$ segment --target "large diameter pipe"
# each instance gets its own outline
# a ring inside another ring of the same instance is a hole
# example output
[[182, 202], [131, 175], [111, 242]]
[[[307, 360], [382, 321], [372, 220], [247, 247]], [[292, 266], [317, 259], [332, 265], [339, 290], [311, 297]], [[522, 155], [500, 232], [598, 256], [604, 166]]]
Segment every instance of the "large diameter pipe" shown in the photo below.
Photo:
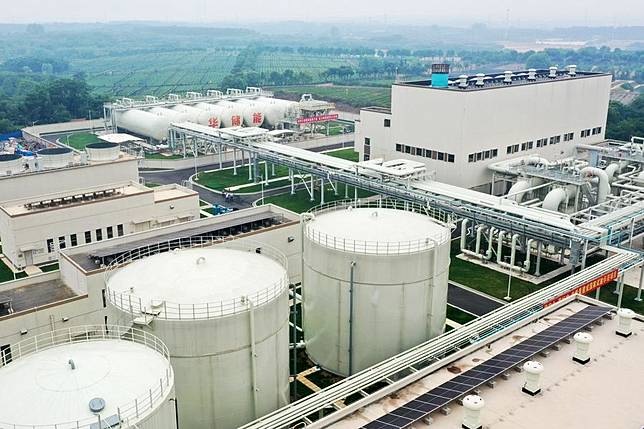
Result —
[[567, 200], [567, 191], [563, 188], [555, 188], [550, 191], [546, 196], [543, 201], [542, 208], [553, 211], [559, 211], [559, 207], [563, 202]]
[[488, 247], [485, 255], [485, 259], [489, 261], [490, 260], [492, 259], [493, 253], [493, 249], [494, 235], [497, 231], [496, 228], [492, 227], [489, 231], [488, 240]]
[[584, 167], [580, 172], [581, 177], [597, 177], [599, 181], [598, 185], [597, 198], [597, 203], [605, 202], [607, 197], [610, 192], [610, 186], [608, 178], [608, 174], [605, 171], [595, 167]]
[[521, 203], [523, 199], [526, 194], [527, 189], [531, 188], [531, 183], [527, 180], [521, 180], [514, 183], [508, 192], [508, 199], [511, 200], [518, 202], [516, 203]]

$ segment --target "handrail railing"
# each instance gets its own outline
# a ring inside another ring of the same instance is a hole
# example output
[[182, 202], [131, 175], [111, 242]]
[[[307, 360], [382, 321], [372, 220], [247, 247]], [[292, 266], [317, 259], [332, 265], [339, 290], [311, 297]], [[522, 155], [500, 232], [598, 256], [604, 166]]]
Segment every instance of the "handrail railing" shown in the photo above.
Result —
[[116, 416], [121, 423], [133, 424], [150, 414], [158, 404], [162, 403], [172, 388], [174, 375], [170, 362], [168, 348], [159, 338], [145, 331], [129, 327], [113, 325], [88, 325], [86, 326], [77, 326], [36, 335], [12, 345], [10, 366], [16, 361], [49, 349], [71, 344], [105, 341], [127, 341], [143, 345], [162, 355], [166, 361], [165, 372], [154, 385], [141, 387], [141, 393], [131, 400], [117, 407], [116, 413], [111, 415], [99, 414], [94, 417], [65, 422], [53, 422], [49, 424], [23, 424], [0, 422], [0, 429], [81, 429], [94, 427], [110, 427], [106, 419]]
[[[308, 222], [305, 227], [305, 233], [309, 239], [320, 245], [341, 251], [361, 254], [378, 255], [400, 255], [411, 254], [426, 251], [444, 243], [448, 243], [450, 237], [449, 228], [443, 233], [436, 233], [415, 240], [401, 241], [395, 241], [375, 240], [371, 241], [350, 239], [329, 234], [316, 230], [314, 222]], [[336, 201], [312, 208], [309, 212], [316, 216], [332, 212], [354, 208], [377, 208], [401, 210], [422, 214], [432, 218], [436, 223], [446, 226], [450, 219], [446, 213], [434, 210], [420, 204], [390, 199], [381, 199], [379, 200], [346, 200]]]
[[[288, 265], [286, 256], [273, 247], [249, 240], [240, 241], [232, 238], [216, 237], [188, 237], [188, 238], [169, 240], [160, 242], [130, 251], [119, 256], [108, 265], [105, 271], [106, 296], [110, 304], [122, 311], [136, 317], [144, 315], [154, 316], [165, 320], [201, 320], [228, 316], [247, 311], [249, 307], [249, 299], [256, 306], [270, 302], [284, 293], [288, 288]], [[178, 303], [160, 299], [145, 301], [130, 290], [118, 291], [110, 286], [110, 282], [117, 270], [130, 263], [156, 254], [210, 246], [220, 246], [231, 249], [259, 253], [270, 258], [284, 268], [284, 276], [277, 281], [252, 294], [214, 302], [184, 303]]]

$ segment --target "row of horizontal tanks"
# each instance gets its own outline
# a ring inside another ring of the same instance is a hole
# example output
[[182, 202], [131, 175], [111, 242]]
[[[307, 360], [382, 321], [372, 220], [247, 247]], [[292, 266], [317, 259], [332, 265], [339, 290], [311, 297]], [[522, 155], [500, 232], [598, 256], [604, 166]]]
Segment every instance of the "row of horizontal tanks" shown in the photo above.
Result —
[[258, 98], [246, 99], [242, 98], [234, 101], [225, 100], [214, 103], [178, 104], [169, 108], [163, 107], [153, 107], [147, 110], [135, 109], [115, 112], [117, 126], [133, 133], [159, 141], [166, 140], [170, 124], [187, 121], [215, 128], [227, 128], [241, 126], [257, 127], [262, 126], [273, 128], [288, 116], [297, 106], [297, 102], [267, 97], [256, 97]]
[[[78, 426], [53, 424], [78, 420], [87, 415], [87, 394], [105, 399], [103, 415], [129, 415], [132, 424], [122, 423], [121, 428], [166, 429], [180, 429], [233, 429], [289, 403], [289, 285], [287, 259], [282, 252], [264, 244], [243, 240], [195, 241], [186, 247], [146, 253], [136, 250], [119, 258], [107, 267], [105, 275], [109, 323], [124, 327], [129, 332], [149, 337], [146, 343], [166, 353], [172, 367], [168, 372], [159, 356], [148, 356], [144, 349], [122, 350], [107, 342], [88, 356], [77, 350], [62, 350], [26, 368], [22, 376], [34, 380], [35, 393], [26, 388], [24, 399], [7, 394], [0, 411], [0, 421], [30, 428], [34, 417], [23, 408], [33, 406], [34, 398], [48, 405], [45, 410], [67, 409], [67, 415], [47, 414], [34, 423], [63, 428]], [[302, 216], [303, 319], [307, 354], [320, 367], [340, 375], [353, 374], [444, 332], [448, 280], [450, 229], [429, 217], [421, 208], [402, 203], [395, 205], [351, 205], [345, 202], [315, 210]], [[135, 402], [136, 385], [154, 385], [158, 386]], [[6, 404], [23, 401], [22, 415]], [[0, 369], [0, 384], [5, 382], [10, 365]], [[168, 414], [169, 401], [177, 407], [177, 414]], [[129, 407], [120, 403], [119, 395], [135, 404]], [[33, 376], [27, 374], [40, 366], [46, 369]], [[298, 242], [284, 238], [285, 246], [295, 246]], [[47, 390], [52, 383], [58, 385], [55, 394]], [[113, 331], [114, 339], [124, 335]]]

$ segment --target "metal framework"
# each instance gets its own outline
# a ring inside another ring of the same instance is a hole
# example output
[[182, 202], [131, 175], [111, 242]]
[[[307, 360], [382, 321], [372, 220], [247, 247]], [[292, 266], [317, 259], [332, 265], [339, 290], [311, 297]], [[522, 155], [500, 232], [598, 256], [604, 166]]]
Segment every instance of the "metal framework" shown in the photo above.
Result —
[[599, 228], [588, 228], [573, 225], [568, 221], [555, 222], [542, 211], [534, 210], [509, 204], [491, 205], [487, 203], [453, 195], [447, 195], [439, 190], [432, 191], [415, 186], [416, 182], [408, 177], [404, 179], [364, 168], [361, 163], [346, 161], [340, 164], [336, 158], [282, 145], [265, 143], [251, 138], [236, 137], [222, 131], [191, 123], [172, 124], [170, 131], [178, 138], [220, 147], [231, 147], [248, 153], [254, 165], [255, 178], [259, 177], [258, 172], [258, 161], [261, 159], [271, 163], [284, 165], [292, 171], [299, 171], [332, 183], [339, 182], [382, 195], [420, 204], [449, 214], [456, 219], [469, 219], [472, 224], [484, 224], [514, 234], [550, 243], [556, 246], [571, 249], [571, 262], [575, 265], [581, 261], [581, 255], [586, 242], [600, 245], [605, 232]]

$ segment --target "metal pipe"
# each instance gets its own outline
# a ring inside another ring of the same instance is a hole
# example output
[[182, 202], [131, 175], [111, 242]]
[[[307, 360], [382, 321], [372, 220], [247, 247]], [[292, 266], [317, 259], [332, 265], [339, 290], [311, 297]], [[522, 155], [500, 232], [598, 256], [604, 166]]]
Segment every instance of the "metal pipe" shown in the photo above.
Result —
[[638, 288], [637, 295], [634, 299], [635, 301], [639, 302], [643, 301], [642, 300], [641, 296], [644, 283], [644, 264], [640, 266], [640, 275], [639, 284]]
[[251, 357], [251, 375], [253, 404], [254, 416], [255, 419], [259, 417], [258, 408], [258, 401], [257, 394], [258, 390], [257, 383], [257, 376], [256, 359], [257, 357], [255, 339], [254, 306], [253, 300], [246, 298], [248, 302], [249, 308], [249, 313]]
[[464, 250], [466, 246], [467, 226], [467, 225], [469, 221], [468, 219], [463, 219], [461, 225], [460, 249], [462, 251]]
[[496, 228], [492, 227], [491, 227], [489, 231], [488, 238], [488, 246], [486, 251], [485, 258], [488, 261], [492, 259], [493, 253], [493, 245], [494, 235], [496, 232]]
[[503, 238], [505, 234], [505, 231], [501, 230], [499, 230], [497, 240], [498, 238], [497, 249], [497, 263], [502, 263], [502, 254]]
[[523, 266], [525, 271], [523, 272], [528, 272], [530, 268], [531, 264], [531, 253], [532, 245], [534, 241], [533, 239], [528, 239], [526, 242], [526, 255], [525, 260]]
[[350, 265], [350, 277], [349, 300], [349, 357], [348, 361], [349, 369], [348, 375], [351, 376], [353, 373], [353, 337], [354, 319], [353, 321], [354, 313], [354, 277], [356, 262], [351, 260]]
[[541, 255], [542, 249], [542, 243], [540, 240], [537, 244], [537, 253], [535, 269], [535, 276], [540, 276]]
[[480, 252], [481, 237], [483, 230], [487, 228], [485, 225], [478, 225], [476, 231], [476, 238], [475, 253], [478, 255]]

